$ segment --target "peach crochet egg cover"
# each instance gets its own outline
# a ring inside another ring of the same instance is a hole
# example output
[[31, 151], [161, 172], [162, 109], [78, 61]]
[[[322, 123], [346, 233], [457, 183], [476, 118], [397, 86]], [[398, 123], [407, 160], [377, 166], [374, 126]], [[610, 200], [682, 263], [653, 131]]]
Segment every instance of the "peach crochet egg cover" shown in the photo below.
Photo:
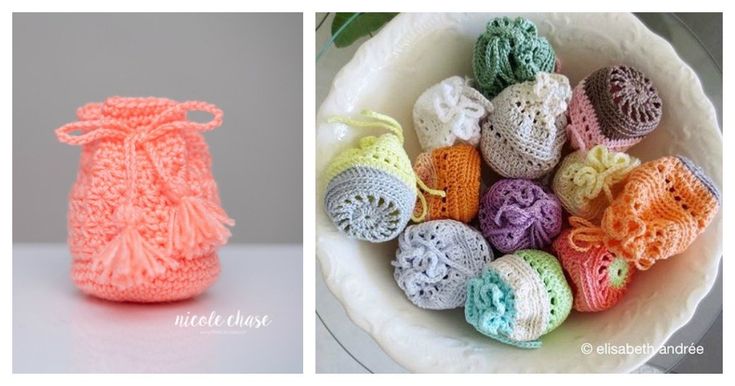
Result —
[[[57, 138], [64, 143], [82, 146], [78, 175], [69, 197], [68, 220], [68, 241], [73, 260], [71, 275], [74, 282], [83, 292], [105, 299], [117, 301], [150, 302], [180, 300], [200, 294], [216, 280], [220, 269], [216, 248], [226, 243], [231, 233], [227, 227], [235, 224], [221, 208], [217, 186], [211, 172], [211, 156], [202, 134], [221, 125], [223, 112], [215, 106], [204, 102], [179, 102], [163, 98], [134, 98], [112, 97], [101, 103], [90, 103], [78, 109], [77, 114], [79, 120], [56, 129]], [[186, 115], [190, 110], [212, 113], [211, 121], [204, 123], [189, 121]]]

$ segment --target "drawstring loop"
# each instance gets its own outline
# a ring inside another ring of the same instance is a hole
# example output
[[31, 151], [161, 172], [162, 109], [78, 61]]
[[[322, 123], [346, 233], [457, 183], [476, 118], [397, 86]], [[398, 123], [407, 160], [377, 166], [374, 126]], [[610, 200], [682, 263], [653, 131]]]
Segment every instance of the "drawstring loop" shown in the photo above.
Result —
[[[360, 115], [367, 118], [371, 118], [373, 121], [357, 120], [341, 116], [335, 116], [331, 117], [326, 121], [329, 123], [342, 123], [353, 127], [362, 128], [372, 128], [376, 127], [384, 129], [398, 138], [402, 145], [404, 142], [403, 128], [398, 121], [391, 117], [374, 111], [365, 109], [361, 111]], [[414, 222], [422, 222], [427, 215], [428, 209], [426, 198], [423, 192], [436, 196], [445, 197], [446, 193], [442, 190], [435, 189], [428, 187], [414, 171], [413, 172], [418, 186], [417, 193], [422, 209], [421, 215], [411, 217]]]
[[568, 236], [569, 245], [578, 252], [587, 252], [594, 246], [603, 244], [605, 235], [604, 231], [600, 227], [596, 226], [589, 221], [583, 218], [575, 216], [571, 216], [569, 219], [569, 223], [573, 228]]

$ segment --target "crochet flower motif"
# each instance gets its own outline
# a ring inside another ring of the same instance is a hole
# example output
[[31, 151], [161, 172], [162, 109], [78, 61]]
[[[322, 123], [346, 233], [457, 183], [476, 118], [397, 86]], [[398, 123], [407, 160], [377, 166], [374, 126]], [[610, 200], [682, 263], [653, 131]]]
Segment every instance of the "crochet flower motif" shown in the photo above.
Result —
[[433, 242], [418, 237], [412, 239], [412, 248], [400, 251], [406, 255], [399, 256], [393, 265], [403, 270], [405, 290], [408, 295], [415, 295], [426, 288], [442, 281], [448, 273], [451, 262], [447, 261], [445, 254], [437, 248]]
[[478, 278], [471, 279], [468, 283], [467, 287], [468, 297], [465, 307], [465, 314], [467, 321], [477, 328], [482, 333], [495, 336], [500, 335], [509, 335], [512, 330], [511, 322], [513, 317], [512, 313], [514, 302], [514, 298], [508, 286], [501, 279], [496, 272], [489, 270], [484, 272], [482, 276]]
[[452, 129], [451, 131], [456, 137], [469, 142], [479, 129], [478, 122], [492, 106], [488, 102], [487, 107], [475, 100], [480, 100], [484, 99], [481, 95], [477, 95], [474, 100], [468, 96], [467, 88], [461, 78], [455, 78], [451, 82], [441, 83], [441, 92], [433, 99], [433, 105], [438, 118], [442, 123], [451, 124]]
[[541, 248], [549, 244], [552, 240], [561, 230], [561, 204], [554, 196], [549, 194], [541, 187], [528, 180], [514, 179], [498, 181], [488, 192], [481, 203], [480, 220], [483, 233], [497, 249], [505, 253], [531, 247], [536, 248]]
[[616, 152], [612, 152], [602, 145], [597, 145], [588, 152], [583, 163], [578, 163], [570, 165], [569, 169], [564, 171], [564, 177], [571, 179], [576, 188], [574, 191], [575, 201], [579, 204], [583, 204], [583, 200], [593, 200], [603, 192], [608, 201], [612, 201], [613, 197], [611, 187], [615, 184], [622, 181], [628, 173], [640, 164], [639, 160], [624, 153]]

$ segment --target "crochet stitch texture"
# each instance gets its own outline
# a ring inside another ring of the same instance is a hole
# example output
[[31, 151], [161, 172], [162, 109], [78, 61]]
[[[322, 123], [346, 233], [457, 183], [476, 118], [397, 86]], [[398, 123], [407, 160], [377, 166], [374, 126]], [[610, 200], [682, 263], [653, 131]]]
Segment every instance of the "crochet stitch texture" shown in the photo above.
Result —
[[506, 17], [492, 19], [486, 26], [485, 32], [479, 37], [474, 46], [473, 63], [473, 71], [477, 87], [488, 99], [492, 99], [508, 86], [516, 83], [533, 80], [538, 72], [552, 72], [555, 66], [556, 58], [553, 48], [545, 38], [538, 35], [537, 27], [533, 22], [520, 17], [513, 19]]
[[607, 249], [631, 262], [640, 270], [647, 270], [659, 260], [668, 258], [684, 251], [709, 224], [719, 210], [719, 192], [710, 179], [703, 173], [701, 169], [683, 156], [667, 156], [643, 164], [630, 173], [621, 192], [604, 212], [600, 227], [578, 217], [570, 217], [570, 223], [574, 228], [570, 237], [572, 247], [579, 251], [584, 252], [596, 245], [604, 245]]
[[[155, 302], [185, 299], [199, 294], [214, 282], [219, 272], [219, 265], [216, 249], [227, 242], [231, 232], [226, 228], [235, 224], [221, 208], [217, 187], [211, 172], [211, 158], [202, 133], [221, 126], [223, 112], [213, 105], [199, 101], [179, 102], [163, 98], [134, 98], [112, 97], [101, 103], [89, 103], [77, 111], [79, 121], [59, 127], [55, 133], [61, 142], [82, 147], [79, 171], [69, 198], [68, 225], [70, 250], [73, 257], [72, 280], [84, 292], [111, 301]], [[203, 111], [212, 114], [212, 120], [206, 123], [187, 121], [187, 111]]]
[[636, 269], [632, 264], [621, 257], [615, 255], [601, 245], [597, 245], [584, 252], [577, 251], [571, 246], [570, 236], [572, 231], [566, 230], [553, 242], [553, 247], [571, 281], [574, 297], [574, 309], [581, 312], [596, 312], [606, 310], [617, 304], [624, 295]]
[[451, 146], [457, 143], [467, 143], [474, 146], [478, 146], [480, 139], [480, 121], [492, 108], [492, 104], [479, 92], [470, 86], [467, 80], [457, 76], [453, 76], [442, 81], [423, 92], [417, 100], [413, 109], [413, 120], [419, 143], [424, 151], [428, 151], [438, 148]]
[[562, 208], [558, 199], [539, 184], [528, 180], [518, 179], [505, 179], [497, 182], [485, 193], [480, 204], [479, 218], [480, 226], [483, 234], [493, 246], [503, 253], [510, 253], [520, 249], [531, 248], [539, 249], [548, 246], [561, 230], [562, 222]]
[[504, 343], [523, 348], [536, 348], [541, 346], [539, 338], [557, 328], [568, 317], [572, 304], [572, 293], [566, 281], [561, 267], [555, 257], [543, 251], [529, 250], [521, 250], [494, 260], [488, 263], [481, 276], [469, 280], [467, 286], [467, 298], [465, 306], [465, 317], [468, 323], [485, 335]]
[[512, 85], [503, 90], [492, 102], [494, 109], [482, 124], [481, 148], [483, 157], [492, 169], [504, 177], [535, 179], [551, 171], [560, 160], [562, 148], [567, 138], [564, 129], [566, 122], [565, 112], [571, 95], [571, 89], [567, 78], [561, 74], [537, 73], [535, 80]]
[[552, 189], [564, 207], [570, 214], [590, 220], [597, 218], [613, 199], [614, 189], [634, 168], [640, 165], [640, 161], [636, 158], [623, 153], [610, 151], [603, 145], [597, 145], [586, 152], [579, 150], [570, 154], [563, 159], [552, 181]]
[[601, 143], [613, 151], [624, 151], [640, 141], [657, 127], [662, 117], [662, 101], [653, 84], [644, 74], [632, 67], [623, 65], [600, 68], [583, 80], [575, 87], [569, 109], [569, 124], [566, 129], [573, 147], [583, 151]]
[[395, 268], [394, 277], [399, 286], [406, 294], [410, 301], [419, 307], [429, 309], [450, 309], [463, 306], [466, 298], [466, 283], [470, 278], [478, 276], [487, 262], [491, 261], [493, 257], [492, 250], [479, 232], [463, 223], [452, 220], [435, 220], [407, 227], [399, 238], [399, 246], [392, 264]]
[[[419, 155], [414, 164], [415, 173], [427, 186], [444, 192], [445, 196], [430, 195], [426, 200], [427, 210], [420, 201], [416, 205], [414, 216], [418, 220], [452, 219], [466, 223], [470, 222], [478, 213], [481, 182], [481, 158], [477, 149], [467, 144], [459, 144], [454, 146], [435, 149]], [[425, 211], [425, 216], [421, 215]]]
[[[416, 184], [422, 185], [422, 181], [417, 181], [407, 154], [403, 148], [403, 133], [400, 124], [391, 117], [367, 110], [361, 112], [365, 120], [360, 121], [341, 117], [334, 117], [330, 121], [341, 122], [354, 127], [372, 127], [385, 129], [389, 132], [378, 137], [367, 136], [360, 139], [358, 147], [348, 149], [337, 155], [326, 168], [321, 177], [323, 186], [325, 211], [338, 229], [349, 237], [372, 242], [383, 242], [395, 238], [405, 228], [413, 212], [418, 190]], [[431, 193], [440, 194], [430, 189]]]

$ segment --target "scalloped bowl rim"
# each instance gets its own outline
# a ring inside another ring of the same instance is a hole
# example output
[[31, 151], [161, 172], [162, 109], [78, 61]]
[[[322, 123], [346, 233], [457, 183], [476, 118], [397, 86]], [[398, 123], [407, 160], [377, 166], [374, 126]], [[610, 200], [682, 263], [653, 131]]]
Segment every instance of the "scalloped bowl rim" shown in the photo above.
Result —
[[[322, 210], [321, 202], [317, 193], [316, 253], [326, 285], [342, 305], [350, 319], [369, 334], [388, 355], [401, 365], [411, 371], [428, 372], [461, 371], [507, 371], [497, 367], [489, 366], [485, 363], [458, 367], [452, 363], [443, 368], [427, 367], [408, 358], [403, 347], [400, 351], [394, 347], [390, 333], [376, 332], [371, 325], [370, 318], [363, 310], [353, 305], [354, 288], [343, 288], [338, 270], [339, 258], [331, 255], [329, 243], [323, 236], [336, 233]], [[362, 44], [353, 57], [338, 73], [334, 78], [330, 92], [320, 107], [317, 116], [317, 164], [316, 171], [317, 179], [327, 157], [318, 150], [321, 146], [319, 133], [325, 130], [326, 116], [340, 110], [345, 95], [338, 90], [341, 85], [360, 74], [372, 50], [381, 50], [387, 44], [401, 43], [403, 38], [401, 29], [403, 25], [413, 25], [427, 18], [440, 21], [446, 19], [449, 23], [460, 14], [401, 14], [395, 18], [373, 37]], [[690, 73], [690, 87], [688, 91], [700, 102], [698, 114], [705, 119], [705, 127], [717, 134], [715, 140], [721, 145], [722, 139], [714, 107], [705, 94], [700, 81], [692, 69], [678, 57], [674, 49], [668, 42], [651, 31], [639, 20], [631, 14], [610, 14], [619, 17], [651, 44], [678, 60], [672, 61], [671, 66], [680, 66], [679, 70]], [[716, 279], [722, 252], [721, 241], [721, 232], [719, 232], [719, 242], [714, 251], [719, 257], [710, 260], [711, 266], [700, 286], [688, 294], [686, 307], [663, 328], [664, 332], [659, 331], [652, 344], [657, 347], [661, 346], [679, 329], [692, 319], [698, 305], [712, 287]], [[604, 371], [630, 371], [638, 367], [655, 355], [656, 350], [648, 354], [634, 356], [630, 359], [621, 361]], [[712, 222], [718, 226], [709, 226], [715, 231], [721, 229], [722, 210]], [[487, 14], [487, 20], [498, 14]], [[568, 14], [565, 16], [573, 18], [579, 14]], [[528, 371], [528, 368], [519, 368], [515, 371]], [[568, 371], [568, 369], [552, 369], [551, 371]], [[721, 185], [721, 181], [718, 177], [716, 184]], [[718, 171], [721, 174], [721, 159]], [[354, 113], [354, 111], [341, 111], [345, 113]]]

